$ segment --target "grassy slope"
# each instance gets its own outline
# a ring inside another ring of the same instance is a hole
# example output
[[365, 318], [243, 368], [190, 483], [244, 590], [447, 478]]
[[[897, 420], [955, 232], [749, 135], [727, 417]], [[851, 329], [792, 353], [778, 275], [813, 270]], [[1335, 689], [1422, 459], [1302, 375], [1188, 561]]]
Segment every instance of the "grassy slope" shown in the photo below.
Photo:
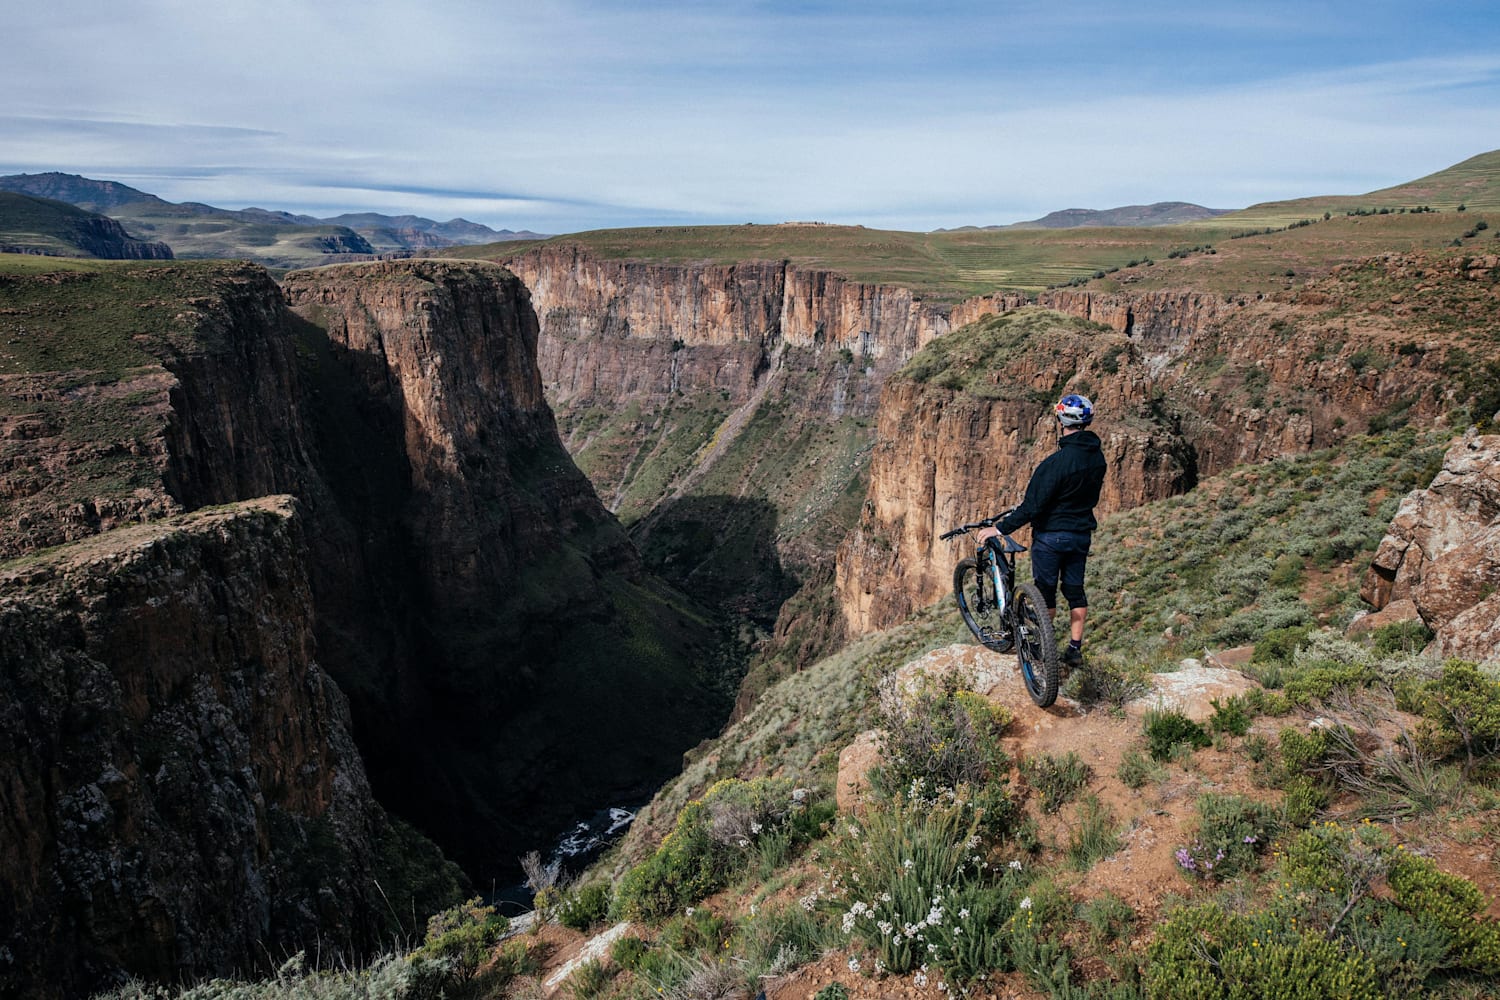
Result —
[[[1500, 218], [1500, 151], [1486, 153], [1422, 179], [1366, 195], [1328, 197], [1269, 203], [1200, 222], [1168, 227], [1097, 227], [1063, 230], [966, 230], [924, 234], [827, 225], [760, 225], [638, 228], [577, 233], [526, 246], [579, 246], [604, 259], [728, 263], [744, 260], [786, 260], [801, 266], [833, 270], [860, 281], [903, 285], [934, 302], [951, 302], [1004, 289], [1037, 291], [1150, 259], [1156, 268], [1138, 267], [1131, 273], [1147, 287], [1182, 286], [1250, 292], [1277, 290], [1288, 268], [1300, 275], [1389, 250], [1448, 246], [1488, 213]], [[494, 258], [517, 252], [514, 245], [493, 244], [445, 251], [444, 255]], [[1348, 217], [1345, 212], [1430, 205], [1434, 214]], [[1316, 220], [1318, 225], [1238, 239], [1241, 234], [1290, 226], [1304, 220]], [[1497, 234], [1494, 229], [1464, 242], [1471, 246], [1487, 246]], [[1200, 250], [1170, 268], [1172, 252]]]

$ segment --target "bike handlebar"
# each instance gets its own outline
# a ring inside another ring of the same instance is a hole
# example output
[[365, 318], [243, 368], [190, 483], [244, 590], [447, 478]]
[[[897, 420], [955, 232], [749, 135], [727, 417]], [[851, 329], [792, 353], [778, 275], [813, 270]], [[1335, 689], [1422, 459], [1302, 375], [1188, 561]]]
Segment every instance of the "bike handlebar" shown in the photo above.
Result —
[[962, 525], [941, 534], [939, 540], [947, 540], [962, 534], [966, 534], [975, 529], [992, 527], [1012, 511], [1008, 509], [994, 516], [975, 522]]

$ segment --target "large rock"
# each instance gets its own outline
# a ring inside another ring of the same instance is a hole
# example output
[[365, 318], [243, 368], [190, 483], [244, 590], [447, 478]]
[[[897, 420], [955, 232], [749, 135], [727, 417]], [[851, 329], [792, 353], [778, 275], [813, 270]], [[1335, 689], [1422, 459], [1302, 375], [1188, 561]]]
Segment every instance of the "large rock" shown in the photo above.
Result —
[[1482, 436], [1472, 429], [1448, 449], [1441, 469], [1427, 489], [1414, 491], [1404, 499], [1376, 553], [1361, 589], [1361, 596], [1379, 610], [1406, 599], [1412, 602], [1424, 622], [1437, 634], [1432, 648], [1439, 654], [1483, 661], [1500, 656], [1500, 509], [1500, 435]]
[[392, 829], [370, 793], [342, 694], [317, 665], [304, 553], [290, 497], [273, 497], [103, 534], [0, 569], [0, 895], [0, 994], [9, 997], [77, 996], [119, 981], [126, 974], [180, 982], [245, 968], [260, 955], [320, 947], [324, 954], [354, 955], [377, 944], [388, 932], [376, 880], [406, 908], [432, 902], [409, 900], [403, 884], [378, 866], [379, 845]]

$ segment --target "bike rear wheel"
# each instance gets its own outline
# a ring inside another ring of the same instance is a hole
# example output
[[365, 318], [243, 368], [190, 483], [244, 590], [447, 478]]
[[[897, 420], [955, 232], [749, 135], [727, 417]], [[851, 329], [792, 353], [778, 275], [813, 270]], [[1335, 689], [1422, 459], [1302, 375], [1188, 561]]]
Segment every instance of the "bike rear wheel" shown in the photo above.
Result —
[[1036, 705], [1044, 708], [1053, 704], [1057, 696], [1059, 681], [1058, 655], [1051, 616], [1037, 587], [1029, 582], [1017, 585], [1014, 595], [1014, 608], [1018, 633], [1017, 658], [1028, 693]]
[[962, 559], [955, 567], [953, 585], [955, 599], [964, 622], [982, 645], [996, 652], [1009, 652], [1013, 647], [1013, 639], [1004, 616], [1000, 612], [993, 571], [980, 573], [975, 557]]

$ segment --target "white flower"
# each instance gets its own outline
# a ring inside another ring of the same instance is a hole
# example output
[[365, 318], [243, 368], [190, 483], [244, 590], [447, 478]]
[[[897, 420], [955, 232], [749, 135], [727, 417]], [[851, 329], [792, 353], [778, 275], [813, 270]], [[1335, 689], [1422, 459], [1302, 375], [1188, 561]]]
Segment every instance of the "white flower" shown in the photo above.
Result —
[[851, 957], [848, 961], [848, 967], [851, 972], [855, 973], [859, 972], [860, 964], [857, 958]]
[[961, 919], [967, 919], [970, 915], [970, 911], [966, 908], [961, 908], [957, 916]]
[[763, 828], [761, 823], [752, 820], [750, 824], [750, 830], [752, 834], [759, 834]]
[[758, 912], [758, 904], [752, 903], [749, 907], [749, 913], [751, 917], [755, 917]]
[[1008, 866], [1010, 870], [1021, 871], [1023, 867], [1022, 861], [1014, 859], [1010, 861]]
[[685, 914], [690, 917], [694, 915], [695, 911], [694, 907], [688, 906], [685, 911]]
[[743, 849], [749, 847], [749, 840], [742, 838], [738, 840], [738, 846]]
[[[920, 988], [925, 988], [928, 982], [928, 978], [925, 971], [918, 971], [913, 978], [914, 985]], [[922, 970], [925, 970], [925, 965]]]
[[876, 957], [874, 964], [874, 971], [877, 976], [883, 975], [885, 971], [885, 967], [880, 959]]
[[888, 892], [883, 892], [880, 897], [881, 902], [889, 903], [892, 902], [892, 895]]
[[909, 858], [902, 861], [903, 869], [910, 870], [914, 868], [914, 861]]
[[794, 788], [791, 793], [792, 801], [795, 803], [802, 803], [806, 798], [809, 790], [805, 788]]
[[890, 936], [895, 926], [891, 922], [882, 920], [877, 923], [877, 927], [883, 936]]
[[1032, 907], [1032, 900], [1030, 896], [1026, 896], [1019, 902], [1019, 908], [1023, 910], [1030, 910]]
[[942, 909], [938, 907], [932, 907], [924, 921], [931, 926], [937, 926], [942, 923], [943, 915]]

